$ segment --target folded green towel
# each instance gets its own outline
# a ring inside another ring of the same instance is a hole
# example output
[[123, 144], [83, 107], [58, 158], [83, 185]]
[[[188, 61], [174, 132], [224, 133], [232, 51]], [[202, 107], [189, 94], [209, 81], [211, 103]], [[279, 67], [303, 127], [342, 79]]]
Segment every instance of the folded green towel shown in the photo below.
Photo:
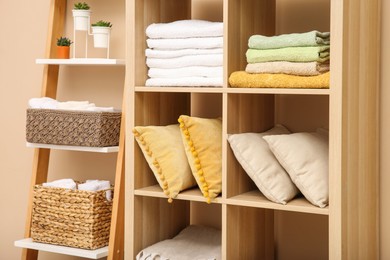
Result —
[[319, 45], [330, 45], [330, 33], [326, 32], [310, 31], [312, 32], [300, 33], [284, 34], [276, 36], [270, 36], [254, 35], [249, 38], [248, 44], [249, 48], [256, 49], [272, 49], [290, 47], [318, 46]]
[[247, 62], [250, 63], [255, 63], [273, 61], [279, 61], [302, 62], [310, 62], [314, 61], [319, 62], [324, 62], [329, 60], [329, 45], [324, 46], [310, 47], [292, 47], [277, 49], [268, 49], [264, 50], [250, 49], [246, 52]]

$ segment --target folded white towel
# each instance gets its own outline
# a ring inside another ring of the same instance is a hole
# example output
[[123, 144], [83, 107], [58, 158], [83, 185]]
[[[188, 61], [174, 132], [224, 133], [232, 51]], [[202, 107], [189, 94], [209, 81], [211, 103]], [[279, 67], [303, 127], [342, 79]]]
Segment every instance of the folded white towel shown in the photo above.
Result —
[[85, 110], [92, 107], [96, 107], [94, 103], [90, 103], [87, 101], [67, 101], [65, 102], [58, 102], [57, 109], [64, 110]]
[[212, 78], [200, 77], [185, 77], [183, 78], [151, 78], [147, 79], [145, 85], [148, 87], [222, 87], [223, 85], [223, 78], [221, 77]]
[[193, 66], [223, 66], [223, 55], [219, 54], [212, 54], [210, 55], [189, 55], [175, 58], [167, 59], [147, 58], [146, 63], [149, 68], [167, 68], [165, 69], [174, 68], [179, 68]]
[[191, 67], [187, 67], [168, 69], [154, 68], [150, 68], [148, 72], [148, 76], [152, 78], [172, 78], [193, 77], [221, 77], [222, 79], [223, 73], [223, 67], [221, 66], [216, 67], [202, 66], [189, 66]]
[[54, 99], [47, 97], [44, 97], [40, 98], [32, 98], [28, 101], [28, 105], [30, 108], [43, 109], [57, 109], [58, 101]]
[[59, 188], [70, 189], [75, 190], [77, 187], [76, 183], [71, 179], [60, 179], [51, 182], [43, 183], [42, 186], [45, 187], [54, 187]]
[[146, 35], [150, 38], [179, 38], [202, 37], [214, 37], [223, 35], [223, 22], [213, 22], [202, 20], [180, 20], [169, 23], [155, 23], [148, 26], [146, 30]]
[[107, 112], [114, 112], [114, 108], [112, 107], [98, 107], [93, 103], [89, 103], [89, 101], [70, 101], [60, 102], [54, 99], [46, 97], [42, 97], [40, 98], [31, 98], [28, 102], [28, 104], [29, 108], [40, 109], [48, 109], [71, 110], [84, 111]]
[[161, 50], [167, 50], [190, 49], [202, 49], [219, 48], [223, 48], [223, 37], [205, 37], [203, 38], [195, 38], [173, 39], [147, 39], [147, 43], [148, 47]]
[[145, 53], [146, 57], [151, 58], [174, 58], [189, 55], [194, 55], [215, 54], [223, 54], [223, 48], [214, 48], [210, 49], [188, 49], [168, 50], [148, 49], [145, 50]]
[[112, 195], [111, 190], [109, 190], [111, 187], [110, 181], [102, 180], [87, 180], [86, 182], [78, 185], [78, 189], [80, 190], [89, 191], [93, 191], [108, 190], [106, 192], [106, 196], [107, 200], [111, 201], [112, 199]]

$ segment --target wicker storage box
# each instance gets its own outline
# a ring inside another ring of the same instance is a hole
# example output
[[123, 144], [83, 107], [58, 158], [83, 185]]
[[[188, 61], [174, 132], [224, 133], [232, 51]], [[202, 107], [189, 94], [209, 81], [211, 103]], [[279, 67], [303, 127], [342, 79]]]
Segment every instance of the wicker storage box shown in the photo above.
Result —
[[112, 205], [112, 201], [106, 200], [106, 191], [90, 191], [74, 190], [59, 188], [44, 187], [41, 185], [35, 185], [34, 190], [32, 214], [31, 236], [34, 242], [46, 243], [86, 249], [96, 249], [102, 247], [107, 246], [109, 241], [110, 228]]
[[119, 138], [121, 119], [121, 112], [102, 112], [80, 111], [55, 110], [49, 109], [27, 109], [26, 132], [26, 138], [27, 142], [34, 143], [80, 146], [97, 147], [116, 146], [119, 142]]

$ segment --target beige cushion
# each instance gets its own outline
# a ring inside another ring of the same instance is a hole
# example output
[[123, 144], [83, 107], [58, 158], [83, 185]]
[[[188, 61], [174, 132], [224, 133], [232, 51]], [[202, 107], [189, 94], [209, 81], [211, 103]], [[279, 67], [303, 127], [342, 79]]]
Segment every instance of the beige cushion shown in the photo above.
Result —
[[179, 127], [179, 125], [160, 126], [147, 126], [143, 127], [139, 126], [135, 127], [133, 131], [135, 138], [143, 153], [145, 158], [154, 174], [159, 184], [169, 199], [168, 201], [172, 202], [173, 197], [174, 199], [180, 191], [196, 186], [196, 183], [192, 175], [186, 156], [182, 142]]
[[269, 148], [268, 143], [261, 137], [268, 135], [274, 135], [287, 134], [291, 133], [282, 125], [278, 125], [273, 128], [263, 133], [251, 133], [233, 134], [228, 136], [228, 140], [235, 156], [247, 174], [254, 182], [260, 191], [270, 200], [277, 203], [285, 204], [299, 193], [298, 189], [296, 187], [292, 182], [288, 174], [279, 163]]
[[221, 193], [222, 185], [222, 123], [221, 119], [210, 119], [186, 116], [187, 115], [183, 115], [178, 118], [182, 135], [182, 139], [187, 157], [189, 163], [193, 174], [203, 195], [208, 203], [210, 203], [212, 199], [216, 197]]
[[270, 148], [280, 163], [286, 170], [295, 184], [305, 197], [313, 204], [320, 207], [325, 207], [328, 203], [329, 198], [328, 183], [328, 136], [319, 132], [317, 133], [296, 133], [288, 135], [278, 135], [266, 136], [262, 137], [268, 142]]

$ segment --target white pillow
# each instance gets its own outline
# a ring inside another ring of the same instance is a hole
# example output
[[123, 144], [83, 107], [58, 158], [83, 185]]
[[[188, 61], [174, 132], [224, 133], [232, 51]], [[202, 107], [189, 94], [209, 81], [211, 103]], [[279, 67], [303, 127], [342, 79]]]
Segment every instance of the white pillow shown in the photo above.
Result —
[[299, 193], [298, 189], [295, 186], [286, 172], [269, 149], [268, 145], [262, 137], [266, 135], [273, 135], [286, 134], [290, 133], [283, 125], [277, 125], [272, 129], [263, 133], [252, 133], [232, 134], [228, 136], [228, 140], [235, 156], [243, 168], [259, 189], [269, 200], [278, 203], [285, 204]]
[[268, 142], [270, 148], [280, 163], [286, 170], [295, 184], [306, 198], [308, 200], [313, 204], [320, 207], [324, 207], [327, 206], [329, 200], [328, 177], [328, 137], [322, 131], [322, 135], [319, 130], [317, 133], [296, 133], [288, 135], [280, 135], [266, 136], [262, 137]]

